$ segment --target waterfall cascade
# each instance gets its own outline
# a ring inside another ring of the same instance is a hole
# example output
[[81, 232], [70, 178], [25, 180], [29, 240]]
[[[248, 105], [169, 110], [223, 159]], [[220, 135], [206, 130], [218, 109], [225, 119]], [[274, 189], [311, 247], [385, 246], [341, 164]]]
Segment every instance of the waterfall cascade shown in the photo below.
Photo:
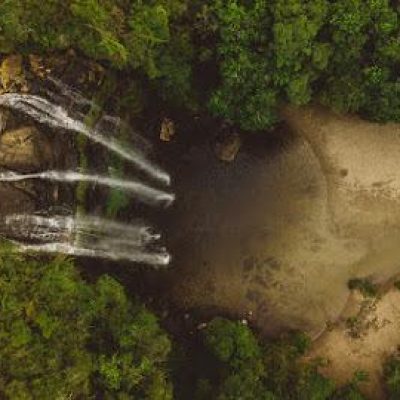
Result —
[[71, 116], [66, 109], [61, 106], [52, 103], [48, 100], [39, 96], [35, 95], [11, 93], [7, 93], [0, 96], [0, 106], [9, 108], [13, 110], [21, 112], [41, 123], [56, 129], [83, 134], [94, 142], [98, 143], [131, 163], [151, 177], [165, 184], [170, 185], [170, 179], [169, 175], [144, 157], [141, 152], [131, 148], [120, 142], [112, 136], [107, 136], [100, 130], [86, 126], [84, 122]]
[[[49, 216], [25, 214], [6, 215], [3, 223], [4, 233], [16, 243], [20, 251], [39, 251], [52, 253], [56, 252], [78, 256], [95, 257], [113, 260], [124, 260], [156, 266], [169, 265], [170, 255], [158, 242], [162, 236], [147, 225], [136, 221], [126, 224], [93, 216], [67, 216], [61, 215]], [[126, 128], [118, 117], [106, 115], [101, 117], [93, 129], [84, 124], [85, 113], [77, 111], [70, 111], [58, 104], [66, 99], [77, 107], [93, 107], [94, 103], [57, 79], [49, 78], [50, 82], [56, 87], [59, 93], [47, 91], [47, 95], [52, 101], [37, 95], [9, 93], [0, 96], [0, 106], [22, 113], [40, 123], [62, 132], [73, 132], [84, 135], [93, 142], [99, 144], [129, 162], [152, 181], [165, 185], [170, 185], [170, 176], [146, 157], [150, 146], [143, 138], [132, 132], [133, 148], [117, 139], [116, 133], [119, 129]], [[11, 171], [0, 172], [0, 182], [15, 182], [28, 179], [42, 179], [67, 183], [86, 182], [118, 189], [131, 194], [135, 199], [151, 206], [170, 206], [175, 198], [174, 194], [133, 179], [119, 179], [103, 175], [83, 173], [76, 171], [50, 171], [22, 174]]]
[[34, 251], [57, 252], [79, 256], [96, 257], [114, 260], [124, 260], [149, 264], [156, 266], [168, 265], [170, 257], [164, 248], [157, 244], [162, 235], [155, 233], [151, 227], [139, 222], [133, 222], [129, 224], [124, 224], [92, 216], [79, 216], [75, 217], [58, 215], [51, 217], [36, 215], [17, 214], [6, 216], [4, 222], [8, 236], [18, 241], [21, 251]]
[[173, 203], [175, 196], [171, 193], [165, 192], [161, 190], [153, 188], [137, 181], [131, 180], [125, 180], [98, 175], [93, 175], [81, 173], [73, 171], [46, 171], [44, 172], [25, 174], [19, 174], [12, 172], [0, 172], [0, 182], [15, 182], [28, 179], [42, 179], [60, 182], [64, 182], [69, 183], [83, 181], [120, 189], [130, 193], [135, 196], [138, 200], [151, 205], [162, 205], [168, 206]]

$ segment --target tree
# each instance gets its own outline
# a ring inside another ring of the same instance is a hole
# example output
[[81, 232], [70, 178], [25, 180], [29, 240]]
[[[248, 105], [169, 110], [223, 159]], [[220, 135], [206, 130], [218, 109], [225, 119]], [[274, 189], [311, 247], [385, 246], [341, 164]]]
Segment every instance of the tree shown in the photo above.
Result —
[[186, 0], [155, 0], [144, 3], [139, 0], [128, 2], [124, 0], [71, 0], [67, 1], [49, 0], [44, 3], [39, 0], [5, 0], [0, 3], [0, 53], [13, 51], [46, 53], [73, 47], [82, 52], [88, 57], [111, 64], [113, 68], [122, 69], [131, 68], [145, 79], [152, 81], [158, 80], [158, 87], [167, 98], [178, 98], [183, 95], [183, 102], [189, 95], [191, 47], [188, 33], [182, 31], [176, 23], [186, 11]]
[[221, 400], [235, 400], [239, 398], [249, 400], [327, 400], [335, 393], [335, 386], [333, 382], [318, 373], [318, 362], [308, 363], [301, 362], [300, 358], [309, 347], [310, 340], [303, 334], [298, 333], [261, 344], [248, 326], [221, 318], [216, 318], [210, 322], [203, 332], [203, 343], [204, 349], [201, 353], [202, 358], [205, 355], [209, 358], [197, 365], [202, 365], [197, 372], [197, 395], [196, 400], [210, 399]]
[[215, 1], [215, 11], [218, 18], [219, 28], [219, 40], [217, 44], [218, 61], [221, 78], [220, 85], [212, 96], [210, 103], [210, 108], [213, 113], [220, 115], [227, 119], [238, 123], [243, 129], [254, 130], [270, 127], [277, 122], [277, 111], [278, 93], [273, 81], [274, 76], [269, 73], [271, 69], [271, 18], [265, 0], [255, 0], [251, 6], [247, 7], [235, 0], [231, 0], [227, 2]]
[[400, 121], [399, 78], [400, 44], [399, 8], [390, 0], [211, 0], [204, 1], [170, 0], [129, 1], [123, 0], [49, 0], [44, 4], [38, 0], [3, 0], [0, 4], [0, 51], [47, 52], [74, 47], [87, 56], [108, 64], [113, 68], [126, 70], [137, 79], [146, 82], [163, 101], [191, 110], [210, 111], [215, 115], [236, 124], [245, 130], [262, 130], [272, 128], [279, 120], [279, 109], [282, 103], [304, 105], [316, 100], [340, 112], [356, 112], [375, 121]]
[[388, 0], [337, 0], [332, 4], [330, 16], [326, 28], [330, 36], [334, 50], [322, 85], [321, 98], [324, 103], [341, 112], [354, 112], [359, 111], [366, 116], [374, 120], [383, 121], [391, 120], [398, 121], [400, 117], [400, 111], [398, 101], [398, 90], [399, 78], [397, 65], [398, 61], [399, 32], [398, 14]]
[[399, 86], [399, 35], [398, 10], [387, 0], [315, 0], [311, 1], [289, 0], [275, 0], [271, 2], [260, 0], [249, 2], [234, 0], [223, 2], [216, 0], [213, 5], [219, 22], [217, 46], [219, 58], [220, 82], [211, 100], [210, 107], [213, 112], [237, 123], [245, 130], [257, 130], [269, 128], [277, 122], [279, 104], [283, 102], [301, 105], [317, 100], [340, 112], [358, 112], [371, 119], [379, 121], [400, 121]]
[[0, 397], [6, 399], [45, 399], [68, 398], [141, 399], [161, 400], [172, 399], [172, 390], [165, 368], [170, 346], [169, 340], [159, 327], [156, 318], [141, 306], [133, 303], [127, 298], [122, 287], [110, 277], [103, 276], [93, 285], [85, 283], [79, 276], [71, 262], [63, 258], [57, 258], [47, 263], [13, 254], [8, 249], [0, 254]]
[[[263, 381], [265, 373], [265, 368], [262, 359], [262, 351], [256, 339], [248, 327], [238, 322], [234, 322], [221, 318], [215, 318], [207, 327], [204, 337], [204, 344], [205, 348], [213, 359], [219, 366], [217, 373], [217, 384], [214, 386], [207, 384], [210, 390], [204, 394], [202, 398], [210, 398], [220, 400], [234, 400], [240, 398], [244, 400], [251, 400], [255, 399], [266, 400], [275, 400], [274, 395], [264, 386]], [[202, 380], [200, 389], [204, 390], [204, 382]]]

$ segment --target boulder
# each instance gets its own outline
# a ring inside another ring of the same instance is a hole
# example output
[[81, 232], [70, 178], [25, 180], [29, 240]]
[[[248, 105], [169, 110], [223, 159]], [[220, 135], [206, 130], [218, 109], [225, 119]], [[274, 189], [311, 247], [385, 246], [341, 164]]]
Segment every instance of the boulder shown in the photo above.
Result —
[[174, 122], [170, 119], [168, 118], [164, 118], [161, 124], [160, 136], [160, 140], [166, 142], [170, 142], [175, 134], [175, 126]]
[[50, 144], [46, 137], [42, 134], [33, 126], [29, 126], [13, 130], [9, 130], [3, 133], [0, 137], [0, 166], [12, 170], [23, 172], [30, 172], [37, 171], [49, 165], [52, 159], [52, 152]]
[[23, 59], [21, 55], [8, 55], [2, 62], [0, 68], [0, 83], [2, 88], [2, 92], [7, 92], [19, 90], [23, 92], [28, 92], [28, 87], [23, 68]]
[[[28, 192], [9, 184], [4, 183], [0, 183], [0, 218], [3, 218], [4, 216], [16, 213], [20, 214], [23, 213], [32, 213], [35, 209], [35, 202], [32, 196]], [[0, 232], [3, 232], [3, 228], [4, 227], [0, 226]]]
[[223, 140], [218, 141], [215, 146], [215, 151], [217, 156], [221, 161], [230, 162], [234, 161], [240, 149], [242, 143], [240, 135], [235, 132], [224, 137]]

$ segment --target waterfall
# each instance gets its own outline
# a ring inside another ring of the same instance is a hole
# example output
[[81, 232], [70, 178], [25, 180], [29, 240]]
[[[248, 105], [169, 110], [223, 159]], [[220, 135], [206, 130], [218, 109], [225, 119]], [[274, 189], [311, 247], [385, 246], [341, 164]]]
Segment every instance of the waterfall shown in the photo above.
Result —
[[[34, 251], [50, 253], [62, 253], [75, 256], [95, 257], [111, 260], [123, 260], [156, 266], [167, 266], [171, 258], [168, 252], [160, 244], [161, 235], [145, 223], [138, 221], [123, 223], [108, 220], [100, 217], [80, 215], [57, 215], [47, 216], [36, 214], [22, 214], [7, 215], [3, 222], [3, 231], [18, 247], [19, 251]], [[48, 78], [49, 82], [57, 89], [58, 93], [44, 90], [52, 101], [37, 95], [9, 93], [0, 95], [0, 106], [22, 113], [42, 124], [46, 125], [53, 129], [81, 134], [131, 163], [141, 172], [149, 178], [165, 185], [170, 185], [170, 176], [147, 158], [151, 146], [148, 142], [134, 132], [117, 117], [106, 115], [101, 116], [93, 128], [86, 126], [84, 120], [88, 110], [98, 107], [94, 102], [55, 78]], [[50, 170], [34, 173], [22, 174], [12, 171], [0, 171], [0, 182], [15, 182], [28, 179], [42, 179], [65, 183], [84, 182], [119, 189], [132, 195], [137, 200], [152, 206], [170, 206], [176, 195], [133, 179], [120, 179], [108, 176], [71, 171]], [[118, 139], [118, 133], [122, 130], [129, 132], [129, 140], [134, 148]], [[72, 105], [75, 109], [67, 110], [62, 104]]]
[[170, 260], [170, 256], [165, 249], [157, 244], [162, 235], [155, 232], [151, 227], [139, 222], [133, 222], [129, 224], [118, 223], [97, 217], [82, 216], [59, 216], [47, 217], [36, 215], [15, 214], [7, 216], [4, 220], [8, 235], [14, 238], [14, 243], [18, 244], [19, 250], [26, 251], [54, 252], [77, 256], [94, 257], [112, 260], [124, 260], [159, 266], [167, 266]]
[[[56, 91], [45, 89], [45, 92], [48, 97], [52, 99], [53, 103], [65, 104], [68, 105], [70, 117], [72, 114], [76, 120], [78, 116], [82, 122], [85, 118], [85, 114], [91, 109], [98, 110], [100, 111], [100, 106], [93, 101], [86, 98], [81, 94], [67, 85], [65, 83], [54, 77], [48, 75], [47, 79], [54, 87]], [[114, 136], [122, 130], [129, 132], [129, 142], [138, 150], [143, 154], [148, 154], [151, 148], [151, 144], [140, 135], [135, 132], [118, 117], [109, 115], [102, 115], [97, 122], [94, 129], [104, 137]], [[86, 113], [81, 110], [86, 109]]]
[[171, 205], [175, 198], [173, 194], [165, 192], [161, 190], [153, 188], [137, 181], [131, 180], [125, 180], [98, 175], [85, 174], [73, 171], [47, 171], [28, 174], [18, 174], [14, 172], [6, 172], [0, 173], [0, 182], [15, 182], [28, 179], [44, 179], [52, 181], [72, 183], [75, 182], [83, 181], [119, 189], [129, 192], [136, 196], [137, 199], [151, 205], [158, 205], [162, 204], [166, 206]]
[[151, 177], [165, 184], [170, 185], [170, 176], [164, 171], [149, 161], [139, 152], [116, 140], [114, 137], [106, 136], [101, 131], [88, 127], [81, 121], [70, 116], [67, 110], [60, 106], [52, 103], [46, 99], [36, 95], [7, 93], [0, 96], [0, 106], [10, 108], [14, 110], [22, 112], [41, 123], [56, 129], [63, 129], [67, 131], [80, 133], [84, 135], [94, 142], [98, 143], [135, 165], [139, 169]]

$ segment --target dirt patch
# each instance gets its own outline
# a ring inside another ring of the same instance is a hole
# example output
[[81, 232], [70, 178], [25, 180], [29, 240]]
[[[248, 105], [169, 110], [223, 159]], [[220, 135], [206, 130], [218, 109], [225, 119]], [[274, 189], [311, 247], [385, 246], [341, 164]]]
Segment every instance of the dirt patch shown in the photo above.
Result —
[[382, 366], [386, 359], [395, 352], [400, 343], [400, 290], [393, 288], [379, 298], [365, 298], [358, 292], [352, 292], [344, 312], [337, 324], [315, 341], [311, 352], [306, 358], [322, 357], [329, 360], [329, 364], [321, 371], [339, 384], [344, 384], [351, 379], [354, 373], [361, 370], [368, 372], [369, 380], [361, 385], [363, 391], [370, 399], [386, 399], [382, 383]]

